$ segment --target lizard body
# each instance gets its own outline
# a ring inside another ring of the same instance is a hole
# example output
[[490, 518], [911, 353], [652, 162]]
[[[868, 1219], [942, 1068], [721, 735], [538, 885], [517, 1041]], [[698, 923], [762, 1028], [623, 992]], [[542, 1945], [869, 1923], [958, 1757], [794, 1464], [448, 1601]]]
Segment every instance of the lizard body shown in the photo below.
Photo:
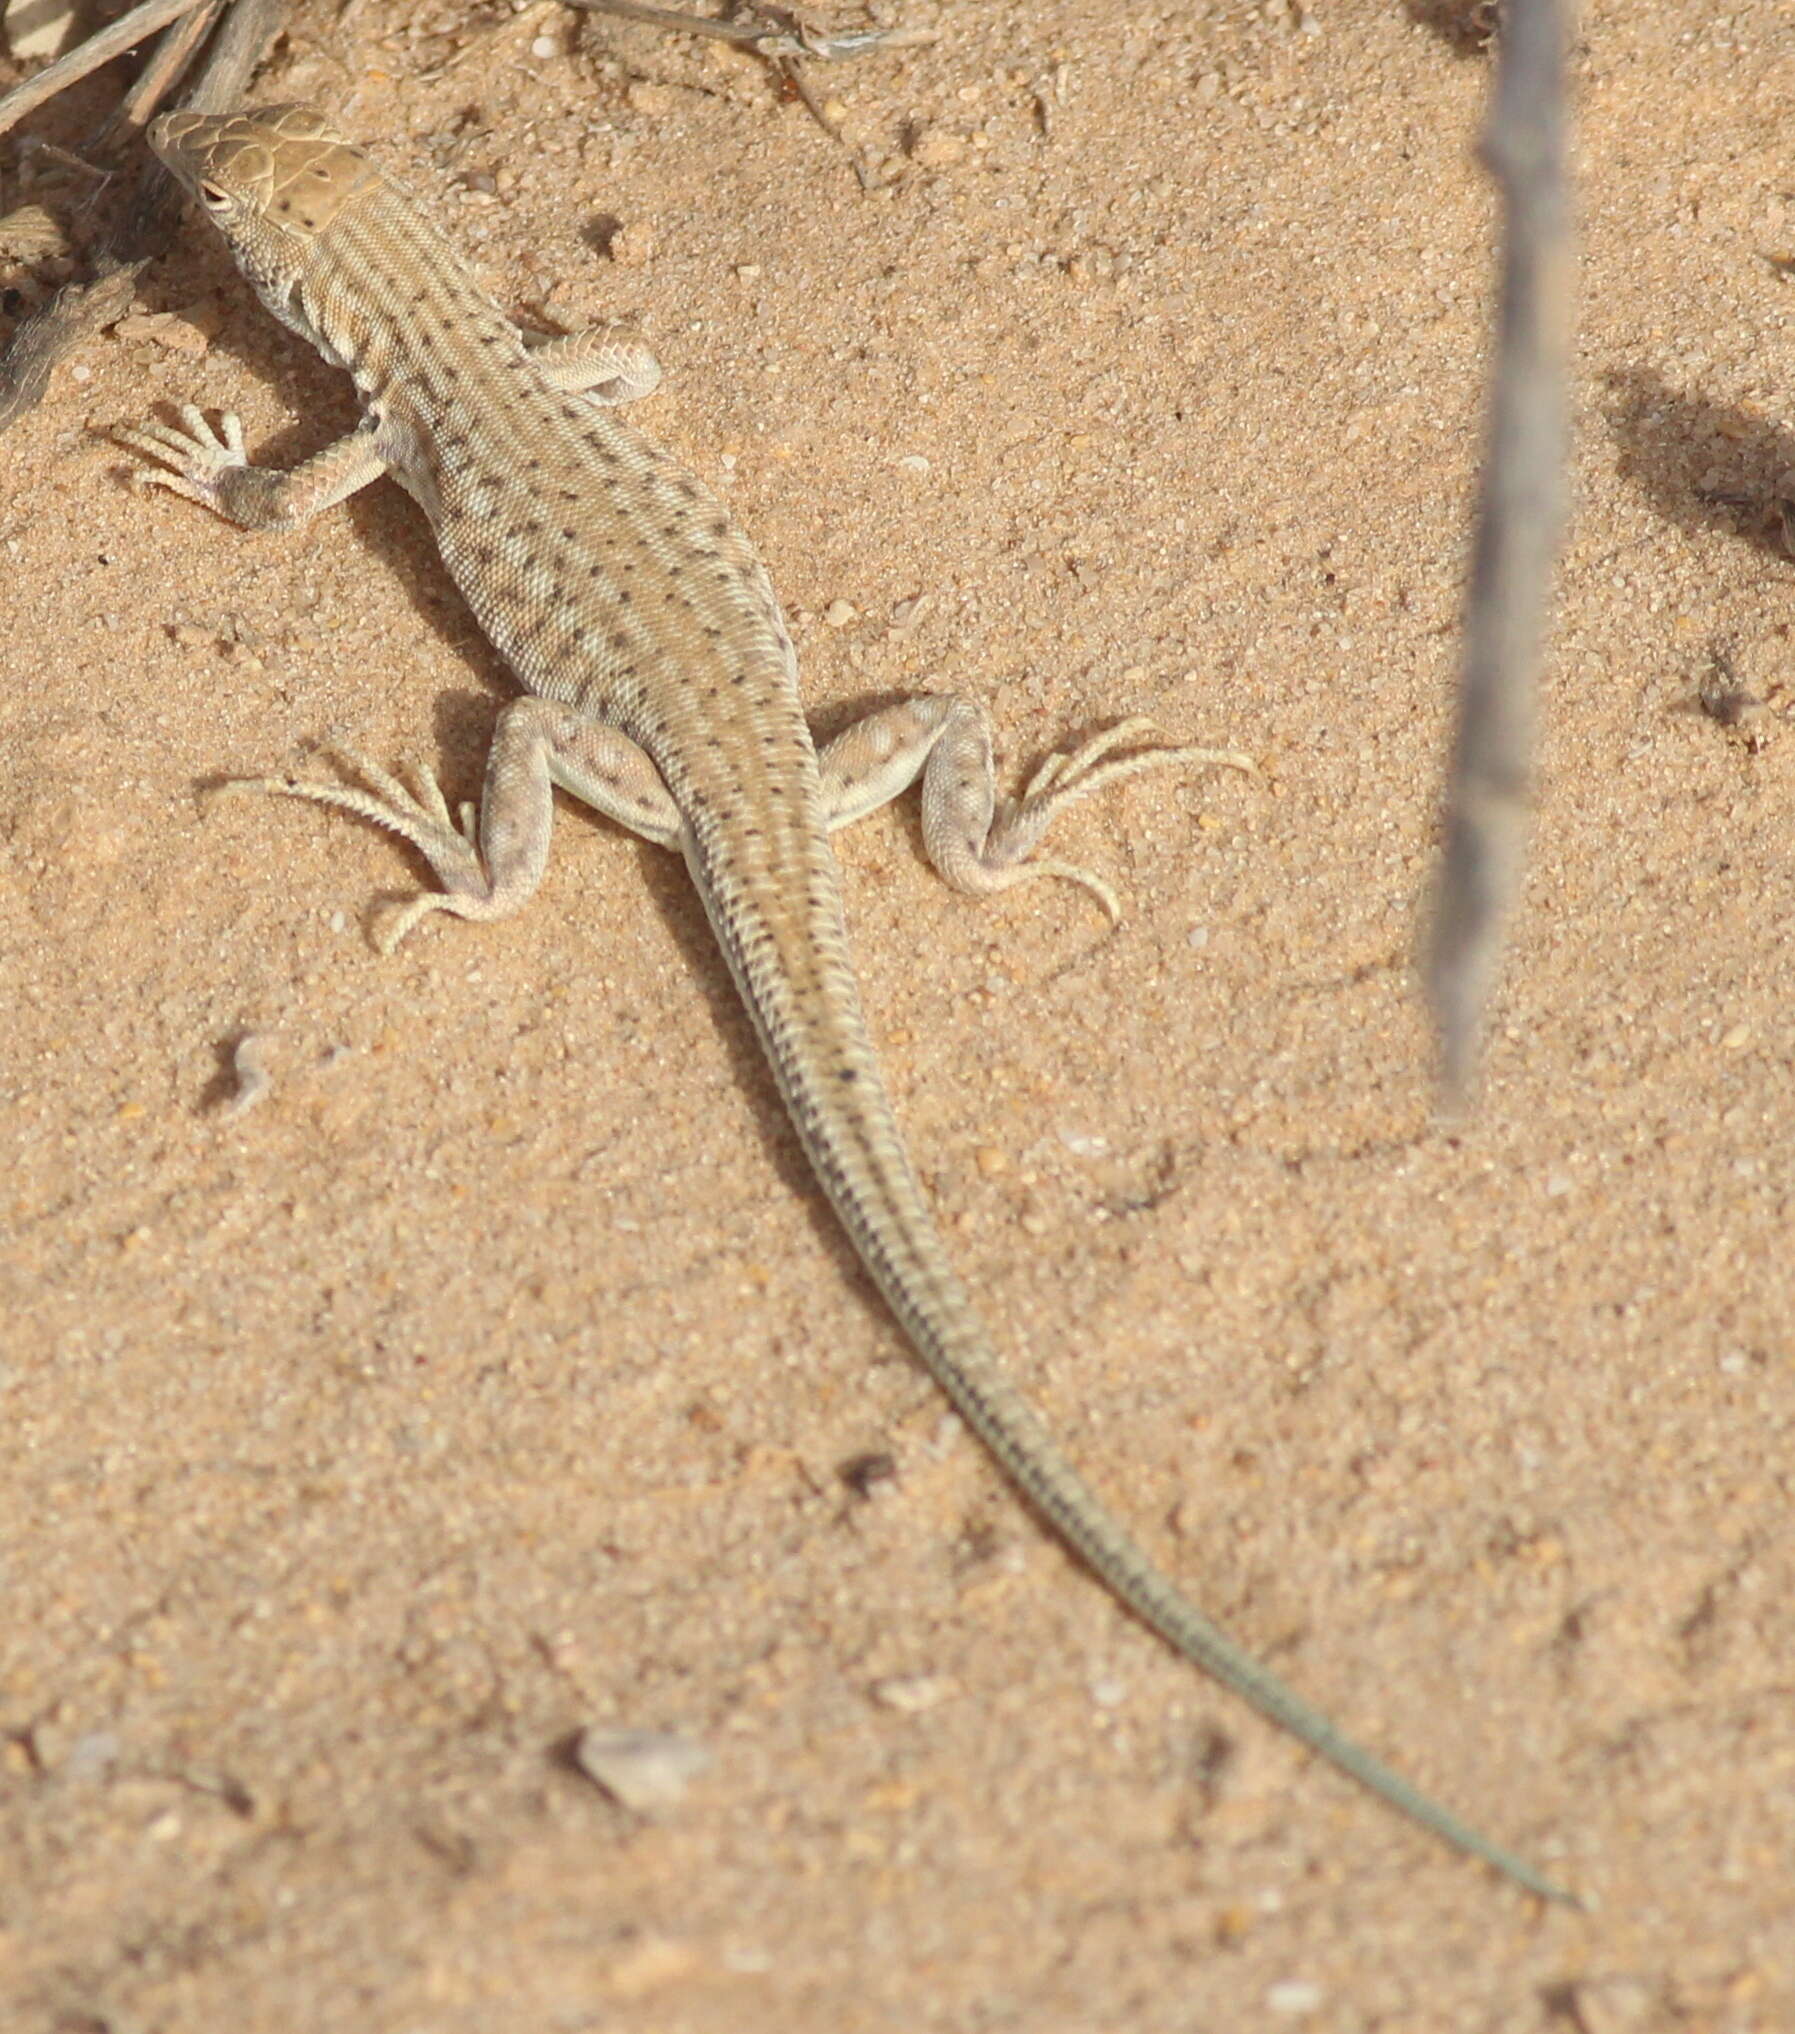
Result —
[[554, 785], [684, 858], [819, 1182], [924, 1364], [1034, 1508], [1119, 1600], [1179, 1651], [1403, 1814], [1537, 1894], [1564, 1899], [1558, 1888], [1356, 1745], [1215, 1626], [1172, 1584], [1084, 1484], [1004, 1375], [987, 1333], [953, 1272], [906, 1155], [861, 1014], [828, 834], [922, 779], [925, 848], [956, 888], [983, 895], [1040, 875], [1079, 881], [1115, 916], [1114, 899], [1097, 877], [1033, 852], [1063, 806], [1142, 768], [1248, 759], [1146, 742], [1149, 724], [1130, 721], [1043, 765], [1020, 800], [998, 803], [984, 717], [950, 695], [923, 696], [872, 715], [817, 754], [801, 707], [793, 649], [768, 576], [738, 525], [704, 487], [608, 410], [653, 388], [659, 371], [644, 348], [599, 334], [528, 344], [402, 189], [312, 108], [276, 107], [219, 116], [170, 113], [151, 128], [152, 145], [212, 218], [267, 308], [353, 376], [364, 411], [361, 428], [287, 473], [249, 466], [234, 417], [215, 432], [198, 411], [117, 435], [164, 469], [142, 474], [251, 528], [290, 528], [387, 472], [425, 508], [448, 571], [526, 692], [500, 713], [480, 807], [453, 814], [428, 770], [411, 786], [345, 751], [351, 783], [265, 779], [263, 787], [344, 809], [392, 829], [423, 852], [442, 887], [411, 900], [384, 933], [388, 948], [429, 912], [493, 919], [526, 902], [547, 864]]

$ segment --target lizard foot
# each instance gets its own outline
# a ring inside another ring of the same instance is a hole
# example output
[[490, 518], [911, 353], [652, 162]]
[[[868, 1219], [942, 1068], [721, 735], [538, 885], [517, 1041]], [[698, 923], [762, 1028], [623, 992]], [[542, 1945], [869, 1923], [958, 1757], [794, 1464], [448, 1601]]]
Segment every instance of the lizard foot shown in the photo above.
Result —
[[222, 411], [216, 431], [194, 404], [181, 405], [181, 427], [151, 419], [139, 426], [117, 426], [110, 434], [117, 443], [155, 464], [135, 470], [131, 478], [139, 488], [162, 487], [222, 513], [221, 488], [225, 474], [248, 466], [241, 423], [235, 413]]
[[1256, 765], [1246, 753], [1177, 745], [1169, 742], [1152, 720], [1134, 715], [1095, 735], [1074, 749], [1050, 755], [1038, 766], [1019, 798], [1002, 802], [981, 856], [988, 869], [1014, 871], [1012, 880], [1048, 876], [1073, 882], [1090, 892], [1114, 925], [1123, 914], [1114, 890], [1103, 878], [1077, 865], [1054, 859], [1031, 859], [1032, 852], [1057, 814], [1067, 805], [1146, 770], [1215, 765], [1257, 774]]
[[383, 952], [391, 951], [425, 913], [442, 908], [477, 916], [491, 889], [478, 845], [478, 812], [473, 802], [463, 801], [452, 811], [432, 770], [425, 764], [411, 767], [411, 785], [343, 743], [333, 743], [324, 753], [355, 783], [289, 776], [230, 780], [218, 787], [220, 794], [255, 792], [299, 798], [353, 814], [400, 836], [423, 854], [444, 890], [421, 894], [381, 920], [374, 941]]

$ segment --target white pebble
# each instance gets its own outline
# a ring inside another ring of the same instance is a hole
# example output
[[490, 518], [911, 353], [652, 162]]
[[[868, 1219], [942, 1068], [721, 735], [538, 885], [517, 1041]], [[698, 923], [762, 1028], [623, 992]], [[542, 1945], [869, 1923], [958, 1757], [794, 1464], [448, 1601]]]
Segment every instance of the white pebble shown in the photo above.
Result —
[[959, 1691], [951, 1678], [943, 1676], [892, 1677], [873, 1684], [870, 1691], [874, 1699], [886, 1707], [908, 1714], [922, 1714], [952, 1698]]
[[574, 1752], [575, 1762], [584, 1773], [622, 1805], [640, 1813], [671, 1805], [683, 1798], [692, 1780], [708, 1767], [711, 1755], [701, 1743], [676, 1734], [633, 1729], [606, 1731], [591, 1727], [579, 1735]]
[[221, 1114], [227, 1117], [238, 1116], [259, 1105], [271, 1093], [272, 1083], [268, 1070], [266, 1040], [257, 1034], [246, 1033], [233, 1046], [232, 1070], [237, 1092], [223, 1104]]
[[1110, 1148], [1107, 1140], [1098, 1135], [1080, 1132], [1063, 1127], [1058, 1130], [1059, 1139], [1067, 1151], [1076, 1156], [1087, 1158], [1095, 1158], [1105, 1156]]

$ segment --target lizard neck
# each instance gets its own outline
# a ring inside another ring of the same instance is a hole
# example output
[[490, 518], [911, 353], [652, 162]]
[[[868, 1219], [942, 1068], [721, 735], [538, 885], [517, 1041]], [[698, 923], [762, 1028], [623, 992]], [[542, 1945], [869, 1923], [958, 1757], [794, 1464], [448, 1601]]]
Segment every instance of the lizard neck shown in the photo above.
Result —
[[314, 345], [327, 360], [349, 372], [369, 411], [397, 398], [411, 398], [426, 414], [485, 397], [503, 403], [521, 374], [535, 377], [521, 335], [473, 275], [468, 265], [402, 188], [378, 173], [314, 240], [304, 264], [285, 277], [260, 278], [245, 264], [245, 272], [271, 313]]

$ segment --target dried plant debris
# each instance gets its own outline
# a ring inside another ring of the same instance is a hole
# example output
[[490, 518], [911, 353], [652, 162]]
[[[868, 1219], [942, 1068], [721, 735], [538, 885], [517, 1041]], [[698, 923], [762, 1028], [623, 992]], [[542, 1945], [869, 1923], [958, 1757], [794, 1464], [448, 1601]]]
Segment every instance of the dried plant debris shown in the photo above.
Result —
[[231, 1073], [235, 1083], [235, 1090], [220, 1107], [220, 1116], [227, 1118], [239, 1117], [264, 1102], [272, 1091], [272, 1082], [268, 1067], [268, 1040], [256, 1033], [245, 1033], [234, 1042], [231, 1058]]
[[56, 58], [67, 48], [75, 27], [78, 10], [73, 0], [6, 0], [0, 11], [0, 31], [12, 56], [22, 63]]
[[938, 38], [935, 30], [923, 28], [871, 27], [828, 34], [811, 26], [789, 9], [760, 0], [739, 10], [741, 18], [728, 20], [642, 4], [642, 0], [567, 0], [571, 5], [675, 32], [722, 40], [769, 58], [840, 60], [881, 49], [930, 45]]

